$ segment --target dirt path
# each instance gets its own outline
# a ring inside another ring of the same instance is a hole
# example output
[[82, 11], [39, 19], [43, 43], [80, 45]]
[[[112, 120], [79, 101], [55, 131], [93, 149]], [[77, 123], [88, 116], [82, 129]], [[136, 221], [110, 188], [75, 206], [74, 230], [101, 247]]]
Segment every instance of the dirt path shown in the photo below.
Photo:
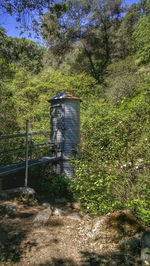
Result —
[[[77, 266], [100, 265], [140, 265], [138, 250], [131, 251], [133, 250], [122, 251], [117, 243], [108, 243], [102, 244], [98, 241], [92, 241], [89, 238], [89, 233], [91, 225], [91, 219], [87, 216], [81, 216], [79, 210], [74, 210], [69, 207], [65, 207], [63, 216], [52, 215], [45, 226], [35, 228], [32, 223], [35, 216], [43, 207], [39, 206], [32, 207], [20, 204], [16, 202], [11, 203], [11, 209], [14, 205], [14, 209], [10, 210], [7, 214], [3, 215], [0, 222], [1, 229], [0, 232], [4, 232], [4, 244], [0, 249], [1, 254], [0, 257], [0, 265], [14, 265], [18, 266], [35, 265], [39, 266], [54, 265]], [[2, 204], [10, 204], [7, 202]]]

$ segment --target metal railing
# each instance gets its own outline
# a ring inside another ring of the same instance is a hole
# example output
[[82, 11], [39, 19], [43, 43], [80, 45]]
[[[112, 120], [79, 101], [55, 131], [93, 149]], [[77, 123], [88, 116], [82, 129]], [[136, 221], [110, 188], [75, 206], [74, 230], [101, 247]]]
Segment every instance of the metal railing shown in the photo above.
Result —
[[[40, 157], [46, 155], [50, 156], [50, 137], [46, 140], [46, 144], [45, 142], [40, 143], [41, 139], [42, 138], [39, 139], [37, 145], [33, 136], [37, 136], [46, 135], [46, 134], [50, 135], [50, 131], [46, 131], [36, 132], [29, 133], [29, 122], [30, 121], [26, 120], [26, 133], [3, 135], [0, 136], [0, 141], [4, 142], [0, 144], [0, 166], [8, 164], [19, 163], [20, 161], [24, 161], [25, 163], [25, 181], [24, 186], [27, 187], [28, 183], [28, 175], [29, 159], [32, 160], [33, 158]], [[39, 150], [43, 150], [42, 154], [39, 154]], [[19, 155], [15, 157], [16, 153], [17, 154]], [[18, 138], [22, 138], [19, 141]], [[38, 150], [35, 152], [36, 148]], [[46, 152], [48, 154], [45, 154], [45, 150]], [[17, 158], [17, 163], [14, 159], [16, 160]], [[6, 167], [3, 167], [3, 171], [4, 169]], [[10, 142], [8, 141], [11, 140]]]
[[[33, 159], [41, 156], [46, 155], [50, 156], [51, 145], [50, 138], [50, 131], [38, 131], [40, 132], [36, 132], [28, 133], [30, 132], [16, 134], [2, 135], [0, 137], [0, 165], [2, 166], [7, 164], [11, 164], [26, 160], [27, 148], [28, 150], [28, 157], [29, 159]], [[40, 138], [36, 138], [39, 137], [40, 135]]]

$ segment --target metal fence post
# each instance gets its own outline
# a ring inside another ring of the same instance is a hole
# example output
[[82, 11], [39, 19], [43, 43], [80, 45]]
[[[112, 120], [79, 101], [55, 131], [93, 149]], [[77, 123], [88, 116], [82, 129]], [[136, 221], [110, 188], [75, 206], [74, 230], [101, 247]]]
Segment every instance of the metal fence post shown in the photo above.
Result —
[[28, 149], [29, 151], [28, 147], [29, 149], [28, 144], [28, 137], [29, 131], [28, 133], [29, 129], [29, 122], [30, 121], [26, 120], [26, 158], [25, 163], [26, 161], [25, 175], [25, 187], [27, 187], [28, 181]]
[[32, 149], [33, 145], [32, 140], [32, 134], [30, 132], [30, 159], [32, 159]]

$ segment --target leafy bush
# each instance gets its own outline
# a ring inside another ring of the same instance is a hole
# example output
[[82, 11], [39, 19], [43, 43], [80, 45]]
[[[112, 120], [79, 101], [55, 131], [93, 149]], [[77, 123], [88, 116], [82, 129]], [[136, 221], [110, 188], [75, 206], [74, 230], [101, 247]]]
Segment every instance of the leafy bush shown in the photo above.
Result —
[[133, 35], [134, 43], [133, 41], [134, 48], [136, 52], [137, 57], [137, 61], [136, 61], [138, 65], [143, 64], [149, 63], [150, 61], [150, 43], [149, 39], [150, 33], [150, 22], [148, 17], [144, 16], [139, 19], [137, 24], [134, 28], [134, 32]]
[[77, 198], [81, 200], [86, 210], [94, 215], [99, 214], [103, 214], [111, 210], [123, 208], [132, 208], [141, 219], [149, 224], [150, 216], [149, 208], [150, 200], [150, 185], [148, 176], [149, 170], [150, 142], [149, 125], [150, 108], [149, 104], [145, 102], [146, 97], [146, 93], [144, 92], [125, 102], [119, 107], [114, 107], [95, 99], [94, 106], [92, 100], [83, 115], [82, 121], [82, 151], [83, 155], [80, 159], [75, 161], [76, 173], [76, 177], [72, 183], [72, 188]]
[[50, 175], [47, 175], [43, 178], [40, 181], [39, 188], [42, 194], [43, 192], [45, 197], [46, 196], [50, 198], [50, 200], [55, 200], [57, 198], [63, 198], [63, 197], [71, 199], [72, 195], [71, 191], [69, 189], [69, 183], [67, 179], [62, 175], [53, 176], [55, 175], [52, 174], [48, 174]]
[[120, 105], [122, 101], [124, 101], [129, 98], [133, 98], [135, 96], [139, 93], [139, 88], [138, 90], [139, 85], [143, 82], [143, 77], [142, 72], [138, 72], [137, 66], [135, 64], [135, 58], [132, 56], [130, 56], [125, 59], [118, 62], [113, 62], [108, 66], [107, 71], [108, 73], [105, 79], [106, 86], [105, 93], [105, 97], [108, 102], [112, 105]]

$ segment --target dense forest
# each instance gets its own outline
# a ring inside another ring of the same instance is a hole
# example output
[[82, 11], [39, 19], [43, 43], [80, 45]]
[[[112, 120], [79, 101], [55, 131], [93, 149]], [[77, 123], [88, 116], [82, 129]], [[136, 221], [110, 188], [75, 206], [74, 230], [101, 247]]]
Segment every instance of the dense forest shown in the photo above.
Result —
[[[132, 209], [138, 217], [148, 224], [150, 220], [150, 180], [149, 175], [150, 141], [150, 0], [143, 0], [129, 6], [125, 5], [122, 0], [101, 0], [87, 1], [83, 0], [49, 1], [5, 1], [0, 2], [1, 8], [10, 14], [15, 16], [18, 21], [23, 23], [22, 30], [30, 30], [31, 26], [38, 35], [43, 36], [44, 45], [24, 38], [16, 38], [8, 37], [4, 28], [0, 28], [0, 135], [25, 131], [25, 120], [29, 118], [31, 131], [42, 130], [49, 130], [49, 104], [47, 100], [65, 90], [70, 92], [82, 99], [81, 110], [81, 148], [78, 156], [73, 163], [76, 170], [76, 178], [69, 185], [76, 199], [81, 201], [85, 210], [94, 216], [104, 214], [112, 210], [125, 208]], [[30, 16], [30, 26], [23, 22], [26, 16]], [[36, 20], [34, 16], [35, 10], [40, 16], [40, 20]]]

